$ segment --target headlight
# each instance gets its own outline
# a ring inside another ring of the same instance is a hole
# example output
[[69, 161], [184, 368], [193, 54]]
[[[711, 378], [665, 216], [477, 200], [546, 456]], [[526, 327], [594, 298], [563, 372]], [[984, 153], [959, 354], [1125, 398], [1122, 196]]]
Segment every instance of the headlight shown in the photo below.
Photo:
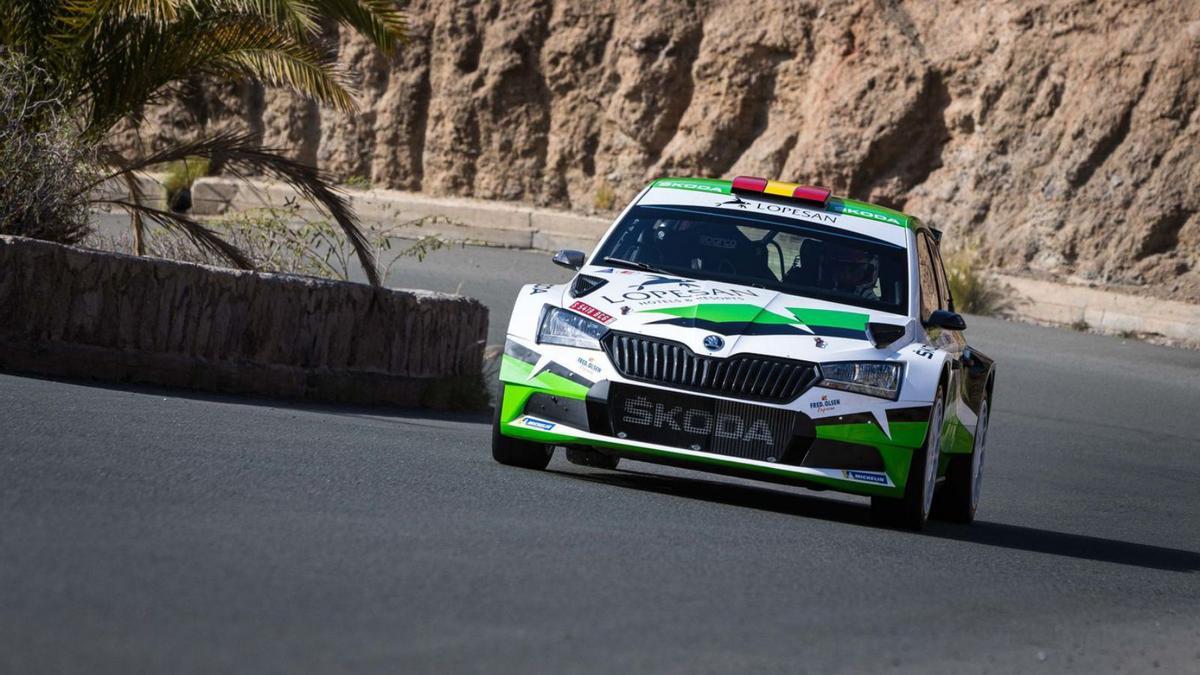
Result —
[[537, 338], [538, 343], [562, 345], [596, 350], [600, 349], [599, 339], [608, 331], [604, 325], [580, 315], [558, 308], [548, 306], [543, 315]]
[[842, 362], [820, 364], [823, 379], [820, 386], [895, 400], [897, 399], [903, 372], [903, 364], [888, 362]]

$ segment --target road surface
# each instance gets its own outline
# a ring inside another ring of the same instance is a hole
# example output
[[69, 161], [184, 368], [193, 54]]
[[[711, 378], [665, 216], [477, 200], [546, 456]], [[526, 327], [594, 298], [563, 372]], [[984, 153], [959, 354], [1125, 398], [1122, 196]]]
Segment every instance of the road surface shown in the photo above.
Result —
[[[488, 418], [303, 404], [0, 374], [0, 673], [675, 672], [1200, 672], [1200, 353], [971, 317], [969, 339], [1000, 363], [983, 501], [975, 527], [935, 523], [924, 535], [871, 527], [865, 500], [625, 462], [620, 471], [586, 470], [556, 456], [546, 473], [503, 467], [490, 461]], [[491, 341], [500, 341], [514, 291], [523, 281], [564, 279], [545, 254], [471, 248], [439, 252], [425, 262], [407, 261], [390, 278], [397, 285], [455, 290], [478, 296], [493, 309]]]

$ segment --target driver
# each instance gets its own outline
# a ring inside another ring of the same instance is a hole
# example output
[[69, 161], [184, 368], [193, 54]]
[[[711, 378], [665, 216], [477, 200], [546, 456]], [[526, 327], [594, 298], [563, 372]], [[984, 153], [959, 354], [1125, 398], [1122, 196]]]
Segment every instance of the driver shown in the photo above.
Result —
[[829, 265], [832, 290], [872, 300], [880, 300], [875, 288], [878, 277], [878, 267], [866, 251], [832, 242], [827, 245], [827, 258]]

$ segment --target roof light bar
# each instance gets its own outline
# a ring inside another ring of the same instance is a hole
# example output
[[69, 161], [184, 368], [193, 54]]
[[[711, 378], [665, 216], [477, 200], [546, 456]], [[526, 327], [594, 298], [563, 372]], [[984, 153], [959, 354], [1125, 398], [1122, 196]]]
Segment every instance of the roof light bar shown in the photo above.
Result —
[[818, 204], [822, 207], [826, 207], [831, 194], [831, 190], [823, 187], [808, 186], [765, 179], [759, 177], [737, 176], [732, 183], [732, 190], [736, 192], [764, 194]]

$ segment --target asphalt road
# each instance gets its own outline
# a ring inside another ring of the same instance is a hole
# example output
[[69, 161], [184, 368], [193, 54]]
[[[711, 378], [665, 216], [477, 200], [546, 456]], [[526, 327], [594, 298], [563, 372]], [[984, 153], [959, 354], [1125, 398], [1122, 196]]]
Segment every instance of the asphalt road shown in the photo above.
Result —
[[[489, 457], [489, 426], [485, 418], [290, 403], [0, 375], [0, 673], [669, 672], [1200, 672], [1200, 354], [972, 317], [968, 336], [1000, 365], [980, 523], [970, 527], [937, 523], [920, 535], [870, 526], [865, 500], [712, 477], [628, 462], [615, 472], [578, 468], [557, 456], [546, 473], [498, 466]], [[493, 308], [493, 341], [502, 333], [512, 293], [522, 280], [563, 278], [545, 255], [484, 249], [447, 251], [397, 269], [393, 283], [475, 293]]]

